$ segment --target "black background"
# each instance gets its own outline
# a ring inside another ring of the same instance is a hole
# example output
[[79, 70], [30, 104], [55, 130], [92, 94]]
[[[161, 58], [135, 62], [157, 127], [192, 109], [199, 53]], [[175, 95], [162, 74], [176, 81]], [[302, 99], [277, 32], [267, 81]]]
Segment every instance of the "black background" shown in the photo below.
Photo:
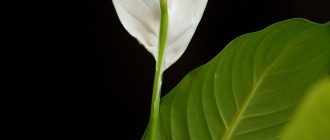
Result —
[[[71, 111], [75, 113], [75, 117], [71, 118], [72, 125], [72, 129], [78, 130], [76, 135], [81, 137], [104, 140], [106, 139], [131, 140], [140, 139], [143, 134], [148, 122], [154, 69], [154, 59], [135, 39], [128, 34], [121, 24], [116, 14], [111, 0], [96, 0], [94, 1], [72, 1], [72, 51], [75, 82], [71, 85], [76, 85], [73, 90], [74, 96], [74, 107]], [[299, 17], [305, 18], [315, 22], [323, 23], [330, 20], [330, 0], [266, 0], [262, 1], [250, 0], [209, 0], [202, 19], [184, 55], [171, 67], [165, 72], [162, 91], [163, 95], [168, 92], [191, 70], [207, 62], [218, 54], [223, 48], [227, 44], [232, 40], [242, 34], [263, 29], [265, 27], [273, 23], [290, 18]]]

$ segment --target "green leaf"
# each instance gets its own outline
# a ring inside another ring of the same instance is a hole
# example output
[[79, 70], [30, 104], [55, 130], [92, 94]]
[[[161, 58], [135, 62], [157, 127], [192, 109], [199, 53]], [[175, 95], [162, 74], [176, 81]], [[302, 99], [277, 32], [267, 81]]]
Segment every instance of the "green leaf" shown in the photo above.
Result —
[[271, 140], [278, 139], [283, 126], [290, 120], [293, 113], [307, 89], [316, 81], [330, 74], [330, 24], [318, 24], [302, 19], [292, 19], [274, 24], [260, 31], [243, 35], [234, 40], [217, 56], [207, 64], [191, 72], [168, 94], [161, 100], [160, 111], [160, 127], [158, 139], [164, 140], [259, 140]]
[[305, 102], [299, 107], [298, 112], [294, 116], [295, 119], [290, 123], [287, 129], [284, 133], [282, 140], [329, 140], [330, 136], [330, 79], [328, 78], [315, 86], [308, 94], [305, 98]]

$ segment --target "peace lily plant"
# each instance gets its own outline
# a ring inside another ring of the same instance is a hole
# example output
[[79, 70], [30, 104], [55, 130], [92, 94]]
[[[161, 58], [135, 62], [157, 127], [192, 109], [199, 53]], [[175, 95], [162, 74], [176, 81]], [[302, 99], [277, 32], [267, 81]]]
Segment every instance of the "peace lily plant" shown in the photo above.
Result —
[[[319, 80], [329, 77], [330, 72], [330, 22], [323, 24], [314, 23], [304, 19], [291, 19], [274, 24], [260, 31], [241, 36], [232, 41], [222, 52], [208, 63], [188, 74], [173, 90], [160, 100], [162, 77], [163, 72], [179, 59], [186, 49], [200, 21], [208, 0], [112, 0], [120, 21], [127, 31], [134, 37], [153, 55], [156, 60], [150, 118], [148, 127], [142, 139], [151, 140], [237, 140], [270, 140], [283, 138], [284, 140], [299, 138], [303, 135], [307, 136], [311, 140], [325, 140], [330, 137], [330, 122], [329, 87], [329, 80], [316, 87], [313, 91], [307, 92], [310, 87]], [[304, 120], [308, 120], [305, 126], [309, 127], [310, 133], [299, 134], [299, 132], [306, 132], [303, 127], [298, 127]], [[287, 123], [294, 118], [298, 118], [298, 123]], [[307, 114], [312, 111], [316, 115], [303, 116], [298, 114]], [[302, 104], [297, 115], [294, 115], [299, 105]], [[318, 127], [322, 127], [322, 131], [315, 131]], [[309, 101], [308, 97], [313, 95], [313, 99]], [[315, 102], [322, 102], [325, 104], [319, 104]], [[290, 129], [285, 129], [288, 124]], [[310, 96], [304, 98], [305, 94]], [[308, 109], [312, 106], [313, 110]]]
[[152, 99], [152, 103], [149, 127], [151, 131], [150, 138], [155, 140], [156, 136], [156, 132], [158, 125], [159, 106], [162, 77], [163, 72], [180, 58], [186, 49], [200, 21], [208, 0], [136, 0], [112, 0], [121, 22], [127, 31], [133, 36], [154, 56], [156, 63]]

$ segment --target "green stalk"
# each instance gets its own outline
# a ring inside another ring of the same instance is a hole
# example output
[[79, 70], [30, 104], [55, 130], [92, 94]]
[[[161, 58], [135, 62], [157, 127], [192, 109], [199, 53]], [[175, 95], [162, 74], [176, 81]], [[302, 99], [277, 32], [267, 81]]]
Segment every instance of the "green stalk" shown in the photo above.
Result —
[[149, 140], [156, 140], [157, 136], [159, 117], [159, 110], [160, 98], [162, 79], [163, 70], [164, 52], [166, 44], [167, 33], [168, 25], [168, 15], [167, 4], [167, 0], [160, 0], [161, 14], [161, 18], [159, 35], [158, 58], [156, 62], [156, 65], [154, 79], [153, 87], [152, 100], [150, 118], [149, 122], [150, 136]]

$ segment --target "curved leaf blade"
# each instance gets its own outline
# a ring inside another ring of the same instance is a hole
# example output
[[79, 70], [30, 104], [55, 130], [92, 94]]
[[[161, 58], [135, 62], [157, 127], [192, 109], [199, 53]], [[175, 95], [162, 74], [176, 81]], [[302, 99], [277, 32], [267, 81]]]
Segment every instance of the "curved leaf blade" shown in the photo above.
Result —
[[290, 122], [288, 127], [284, 133], [282, 140], [328, 140], [330, 137], [330, 82], [329, 78], [314, 86], [313, 88], [304, 99], [304, 103], [300, 106], [297, 112], [294, 116], [295, 119], [291, 122]]
[[268, 140], [279, 139], [279, 134], [283, 127], [291, 118], [291, 116], [309, 86], [322, 77], [329, 75], [330, 65], [330, 28], [329, 24], [316, 24], [303, 19], [292, 19], [286, 21], [280, 22], [270, 26], [261, 31], [251, 33], [241, 36], [234, 40], [216, 57], [207, 64], [191, 72], [167, 95], [162, 99], [160, 109], [160, 139], [165, 140], [185, 140], [189, 139], [194, 140], [206, 139], [223, 140], [258, 140], [256, 139]]

